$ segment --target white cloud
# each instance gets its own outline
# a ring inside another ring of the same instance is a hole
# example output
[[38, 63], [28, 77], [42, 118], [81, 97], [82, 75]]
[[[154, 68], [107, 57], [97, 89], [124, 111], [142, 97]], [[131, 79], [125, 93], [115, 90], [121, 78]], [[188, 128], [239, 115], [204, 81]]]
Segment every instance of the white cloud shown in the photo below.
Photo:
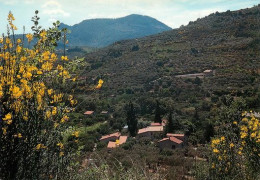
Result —
[[43, 14], [49, 15], [53, 16], [51, 15], [55, 16], [59, 16], [60, 15], [66, 17], [70, 16], [70, 13], [68, 13], [61, 9], [43, 9]]
[[208, 15], [217, 11], [223, 11], [220, 9], [205, 9], [203, 10], [199, 10], [187, 11], [187, 10], [180, 13], [176, 14], [172, 16], [168, 16], [163, 18], [163, 17], [160, 18], [162, 21], [163, 22], [171, 27], [176, 28], [180, 27], [182, 25], [187, 25], [190, 21], [194, 21], [198, 19], [198, 18], [202, 18]]
[[56, 1], [52, 0], [46, 2], [41, 6], [44, 8], [52, 8], [56, 6], [58, 7], [56, 8], [61, 8], [61, 4]]
[[62, 5], [58, 2], [53, 0], [49, 1], [48, 1], [42, 5], [43, 10], [43, 14], [50, 15], [52, 19], [55, 15], [55, 17], [63, 16], [66, 17], [70, 16], [70, 13], [66, 12], [62, 9]]
[[8, 5], [13, 5], [18, 3], [18, 0], [7, 0], [9, 1], [4, 0], [0, 0], [1, 3]]
[[59, 19], [61, 19], [65, 17], [69, 17], [70, 15], [71, 14], [67, 12], [63, 9], [62, 4], [61, 5], [58, 1], [54, 0], [50, 0], [46, 2], [42, 5], [42, 13], [47, 16], [47, 18], [46, 16], [48, 22], [53, 23], [51, 22], [55, 22]]
[[47, 20], [51, 23], [56, 22], [58, 20], [54, 18], [50, 18]]
[[31, 4], [35, 3], [35, 0], [25, 0], [25, 2], [24, 0], [25, 4]]

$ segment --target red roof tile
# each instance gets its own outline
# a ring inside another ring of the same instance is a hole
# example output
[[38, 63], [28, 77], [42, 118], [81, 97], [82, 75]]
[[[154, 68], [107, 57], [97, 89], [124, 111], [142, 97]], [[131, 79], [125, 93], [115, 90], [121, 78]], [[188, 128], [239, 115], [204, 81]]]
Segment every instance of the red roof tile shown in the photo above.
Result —
[[184, 137], [186, 135], [182, 134], [173, 134], [174, 137]]
[[183, 141], [177, 138], [173, 137], [168, 137], [170, 138], [164, 138], [161, 140], [157, 142], [161, 142], [164, 141], [169, 140], [178, 144], [184, 143], [183, 142]]
[[165, 135], [168, 137], [184, 137], [186, 135], [182, 134], [178, 134], [168, 133]]
[[101, 137], [100, 140], [102, 140], [112, 137], [117, 137], [118, 138], [121, 134], [118, 132], [115, 133], [107, 135]]
[[138, 134], [144, 133], [147, 132], [162, 132], [163, 130], [163, 126], [148, 126], [147, 128], [139, 129]]
[[126, 136], [120, 136], [119, 141], [119, 143], [120, 145], [126, 142], [128, 137]]
[[169, 140], [169, 138], [164, 138], [159, 141], [157, 142], [163, 142], [161, 141]]
[[148, 131], [153, 132], [162, 132], [163, 130], [163, 126], [149, 126], [148, 129]]
[[170, 139], [169, 137], [170, 141], [174, 142], [178, 144], [184, 143], [183, 142], [183, 141], [179, 139], [174, 137], [170, 137]]
[[141, 134], [147, 132], [148, 129], [146, 128], [142, 128], [144, 129], [139, 129], [138, 132], [138, 134]]
[[94, 113], [94, 111], [87, 111], [83, 114], [86, 115], [90, 115]]
[[149, 125], [154, 126], [161, 126], [161, 123], [152, 123]]
[[116, 148], [116, 142], [109, 141], [108, 146], [107, 144], [107, 148]]

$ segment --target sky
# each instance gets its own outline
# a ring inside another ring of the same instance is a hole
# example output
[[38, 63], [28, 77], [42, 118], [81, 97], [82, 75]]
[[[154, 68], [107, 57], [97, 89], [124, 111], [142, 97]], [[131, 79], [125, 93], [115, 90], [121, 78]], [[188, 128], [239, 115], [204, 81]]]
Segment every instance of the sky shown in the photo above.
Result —
[[255, 5], [260, 4], [260, 0], [0, 0], [0, 33], [6, 33], [7, 17], [9, 11], [12, 11], [16, 19], [14, 23], [18, 28], [17, 33], [22, 33], [23, 26], [25, 26], [25, 32], [28, 33], [32, 25], [31, 18], [34, 14], [35, 10], [39, 10], [40, 23], [44, 28], [49, 27], [57, 20], [69, 25], [77, 24], [86, 19], [101, 18], [114, 18], [123, 17], [132, 14], [138, 14], [150, 16], [173, 28], [177, 28], [183, 25], [187, 25], [190, 21], [194, 21], [198, 18], [201, 18], [217, 11], [222, 12], [229, 10], [235, 10], [253, 7]]

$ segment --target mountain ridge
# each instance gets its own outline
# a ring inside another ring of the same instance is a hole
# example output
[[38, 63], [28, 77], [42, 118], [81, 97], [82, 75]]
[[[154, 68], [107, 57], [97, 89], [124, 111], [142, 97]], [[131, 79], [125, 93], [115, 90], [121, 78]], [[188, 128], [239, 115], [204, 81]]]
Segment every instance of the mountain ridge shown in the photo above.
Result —
[[137, 38], [144, 37], [150, 35], [159, 33], [165, 31], [171, 30], [171, 28], [159, 21], [154, 18], [148, 16], [142, 15], [132, 14], [127, 16], [119, 18], [101, 18], [85, 20], [77, 24], [71, 26], [61, 23], [60, 28], [66, 28], [72, 32], [68, 36], [68, 40], [70, 41], [70, 45], [75, 46], [75, 45], [80, 46], [100, 47], [104, 47], [113, 43], [120, 40], [132, 39]]

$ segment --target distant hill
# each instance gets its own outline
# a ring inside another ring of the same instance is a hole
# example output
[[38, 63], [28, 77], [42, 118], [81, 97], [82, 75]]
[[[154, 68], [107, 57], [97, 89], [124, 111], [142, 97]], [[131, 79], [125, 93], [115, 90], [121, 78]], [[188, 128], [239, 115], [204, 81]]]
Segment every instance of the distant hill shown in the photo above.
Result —
[[103, 47], [111, 44], [117, 41], [122, 40], [138, 38], [154, 34], [161, 33], [161, 32], [171, 30], [171, 28], [157, 20], [148, 16], [145, 16], [133, 14], [125, 17], [114, 19], [97, 19], [85, 20], [78, 24], [71, 26], [62, 23], [59, 28], [67, 28], [72, 32], [68, 36], [69, 41], [71, 46], [80, 46], [99, 47]]

